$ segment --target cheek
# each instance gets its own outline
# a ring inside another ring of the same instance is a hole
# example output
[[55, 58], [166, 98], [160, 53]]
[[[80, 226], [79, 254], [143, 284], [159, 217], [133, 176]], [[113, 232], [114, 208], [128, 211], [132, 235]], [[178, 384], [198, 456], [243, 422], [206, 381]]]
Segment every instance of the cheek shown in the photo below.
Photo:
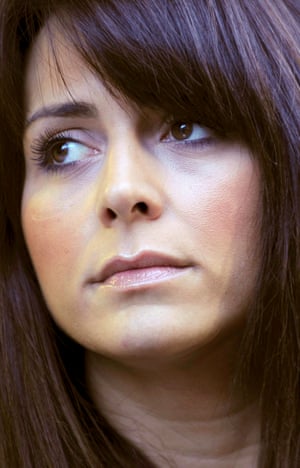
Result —
[[245, 190], [245, 185], [239, 182], [232, 183], [228, 183], [220, 184], [218, 187], [210, 192], [206, 191], [207, 199], [203, 198], [204, 202], [202, 215], [202, 220], [208, 232], [215, 235], [214, 237], [219, 238], [224, 242], [226, 238], [234, 240], [236, 237], [240, 237], [244, 233], [249, 235], [252, 229], [252, 223], [254, 223], [257, 214], [258, 204], [258, 200], [257, 193], [250, 189], [249, 185], [249, 181], [246, 181], [246, 186], [250, 190]]
[[192, 235], [193, 243], [202, 262], [219, 274], [242, 269], [246, 263], [252, 269], [258, 259], [254, 259], [253, 252], [258, 250], [259, 237], [260, 205], [260, 179], [258, 170], [250, 159], [246, 159], [243, 163], [238, 165], [238, 169], [233, 167], [229, 170], [217, 171], [207, 177], [199, 178], [193, 186], [189, 185], [189, 190], [182, 190], [178, 198], [180, 215], [186, 227], [186, 232]]
[[78, 206], [68, 203], [62, 203], [48, 193], [44, 194], [40, 194], [42, 193], [28, 197], [24, 196], [22, 206], [22, 225], [27, 246], [37, 274], [42, 284], [50, 283], [61, 274], [65, 274], [67, 265], [71, 262], [75, 252], [77, 252], [82, 241], [79, 235], [79, 230], [75, 228], [84, 224], [84, 215]]
[[189, 207], [182, 211], [186, 214], [186, 218], [192, 221], [192, 225], [198, 230], [213, 233], [217, 236], [226, 237], [226, 232], [230, 235], [243, 230], [247, 231], [249, 228], [249, 223], [255, 222], [258, 213], [259, 203], [259, 186], [255, 177], [251, 178], [247, 177], [241, 177], [237, 179], [216, 180], [211, 184], [206, 181], [193, 192], [190, 197], [186, 197], [182, 207]]

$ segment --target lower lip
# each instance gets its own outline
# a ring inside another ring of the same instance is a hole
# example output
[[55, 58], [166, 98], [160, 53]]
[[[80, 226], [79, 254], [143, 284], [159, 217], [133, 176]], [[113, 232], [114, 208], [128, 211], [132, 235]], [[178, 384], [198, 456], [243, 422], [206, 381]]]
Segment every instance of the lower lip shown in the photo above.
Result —
[[151, 267], [127, 270], [115, 274], [106, 279], [101, 285], [113, 287], [123, 289], [129, 289], [142, 287], [163, 282], [163, 281], [170, 280], [178, 276], [187, 271], [188, 267], [159, 266], [160, 267]]

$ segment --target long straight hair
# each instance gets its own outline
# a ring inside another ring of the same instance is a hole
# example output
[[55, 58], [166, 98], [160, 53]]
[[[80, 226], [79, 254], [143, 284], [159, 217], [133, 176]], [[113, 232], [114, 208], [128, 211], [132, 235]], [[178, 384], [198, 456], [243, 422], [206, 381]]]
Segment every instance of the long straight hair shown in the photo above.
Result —
[[[0, 0], [0, 111], [2, 118], [0, 129], [0, 368], [0, 461], [4, 466], [15, 467], [152, 467], [151, 462], [124, 438], [116, 432], [94, 407], [84, 389], [83, 350], [69, 339], [56, 327], [42, 297], [23, 238], [20, 219], [20, 207], [25, 173], [22, 146], [24, 118], [24, 75], [27, 53], [43, 25], [55, 53], [55, 34], [59, 29], [76, 48], [90, 69], [101, 78], [112, 94], [120, 93], [135, 105], [163, 110], [173, 116], [203, 123], [226, 138], [237, 138], [246, 143], [259, 163], [262, 180], [261, 246], [261, 266], [256, 291], [249, 312], [236, 373], [236, 381], [246, 390], [255, 381], [259, 390], [261, 413], [261, 449], [259, 466], [265, 468], [298, 468], [300, 461], [300, 186], [299, 144], [300, 64], [300, 8], [298, 2], [290, 0], [258, 0], [251, 2], [203, 0]], [[54, 14], [56, 22], [47, 22]]]

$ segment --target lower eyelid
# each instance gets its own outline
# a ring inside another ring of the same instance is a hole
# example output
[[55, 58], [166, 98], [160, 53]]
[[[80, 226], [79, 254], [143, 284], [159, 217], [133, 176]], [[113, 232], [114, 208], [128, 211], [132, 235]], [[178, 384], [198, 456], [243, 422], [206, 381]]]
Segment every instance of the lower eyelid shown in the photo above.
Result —
[[191, 140], [174, 141], [168, 142], [176, 146], [181, 147], [179, 146], [185, 147], [183, 146], [190, 147], [199, 148], [208, 146], [213, 144], [216, 143], [216, 138], [210, 137], [205, 137], [203, 138]]
[[77, 173], [80, 174], [82, 173], [82, 170], [86, 169], [95, 162], [95, 158], [91, 158], [83, 160], [77, 160], [64, 164], [55, 164], [53, 163], [47, 164], [47, 162], [41, 160], [41, 158], [35, 158], [35, 163], [38, 167], [39, 171], [49, 176], [58, 174], [71, 176], [75, 176]]
[[189, 147], [193, 146], [196, 147], [207, 146], [217, 142], [217, 137], [213, 135], [204, 137], [200, 138], [197, 138], [189, 140], [190, 139], [180, 140], [168, 140], [162, 141], [163, 144], [167, 144], [176, 147], [180, 148], [181, 147]]

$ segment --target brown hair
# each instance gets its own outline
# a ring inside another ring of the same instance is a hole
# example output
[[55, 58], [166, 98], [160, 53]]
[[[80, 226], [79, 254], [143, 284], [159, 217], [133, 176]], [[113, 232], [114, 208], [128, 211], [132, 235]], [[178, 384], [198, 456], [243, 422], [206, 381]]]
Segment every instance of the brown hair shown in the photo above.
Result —
[[[101, 78], [112, 93], [120, 92], [136, 105], [162, 109], [170, 114], [202, 122], [224, 136], [235, 135], [247, 144], [259, 162], [263, 181], [262, 260], [260, 275], [244, 335], [236, 377], [245, 390], [254, 378], [260, 390], [262, 438], [259, 466], [266, 468], [297, 468], [300, 458], [300, 237], [299, 90], [300, 10], [298, 2], [291, 0], [257, 0], [253, 2], [206, 0], [2, 0], [0, 7], [0, 110], [2, 117], [0, 128], [0, 353], [0, 461], [8, 467], [62, 467], [70, 466], [151, 467], [151, 462], [113, 429], [95, 409], [85, 393], [83, 371], [83, 350], [56, 328], [46, 307], [25, 246], [20, 221], [20, 206], [24, 175], [22, 152], [22, 135], [24, 122], [23, 89], [26, 54], [40, 29], [53, 14], [88, 65]], [[48, 23], [48, 32], [51, 40], [51, 28]]]

